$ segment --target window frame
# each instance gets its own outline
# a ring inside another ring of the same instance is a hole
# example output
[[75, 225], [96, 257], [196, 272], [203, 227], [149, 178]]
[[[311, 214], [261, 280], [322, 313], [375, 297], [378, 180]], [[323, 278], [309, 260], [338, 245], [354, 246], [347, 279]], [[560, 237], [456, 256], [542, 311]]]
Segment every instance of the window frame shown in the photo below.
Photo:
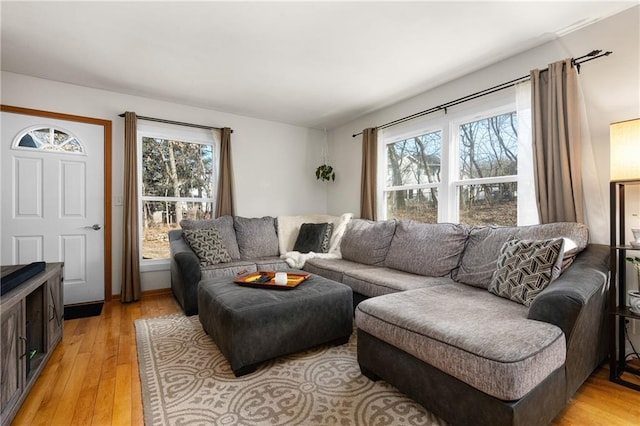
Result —
[[[437, 223], [458, 223], [460, 215], [458, 189], [463, 186], [491, 183], [517, 182], [519, 188], [523, 178], [521, 170], [520, 137], [518, 143], [518, 171], [516, 175], [469, 179], [460, 179], [460, 144], [459, 125], [515, 111], [518, 115], [518, 135], [522, 131], [520, 111], [518, 107], [515, 89], [489, 95], [481, 99], [477, 99], [456, 107], [455, 111], [445, 111], [413, 120], [410, 122], [384, 129], [378, 135], [378, 170], [377, 209], [378, 217], [387, 220], [387, 206], [386, 195], [391, 190], [413, 190], [415, 185], [386, 187], [387, 171], [387, 145], [413, 137], [440, 130], [442, 135], [441, 146], [441, 182], [437, 184], [421, 184], [416, 186], [423, 188], [435, 187], [438, 191]], [[517, 223], [521, 223], [521, 208], [536, 208], [536, 200], [522, 200], [518, 195], [517, 202]], [[522, 224], [534, 224], [528, 219]]]
[[[138, 207], [139, 238], [139, 262], [141, 272], [169, 270], [171, 261], [170, 257], [159, 259], [143, 259], [143, 243], [144, 231], [143, 210], [145, 201], [200, 203], [211, 202], [214, 212], [217, 195], [217, 184], [219, 176], [220, 134], [212, 130], [189, 128], [180, 126], [159, 124], [159, 123], [150, 124], [138, 122], [137, 133]], [[144, 196], [143, 191], [143, 138], [156, 138], [166, 140], [176, 140], [182, 142], [212, 146], [213, 167], [212, 180], [212, 192], [211, 197], [182, 197]]]

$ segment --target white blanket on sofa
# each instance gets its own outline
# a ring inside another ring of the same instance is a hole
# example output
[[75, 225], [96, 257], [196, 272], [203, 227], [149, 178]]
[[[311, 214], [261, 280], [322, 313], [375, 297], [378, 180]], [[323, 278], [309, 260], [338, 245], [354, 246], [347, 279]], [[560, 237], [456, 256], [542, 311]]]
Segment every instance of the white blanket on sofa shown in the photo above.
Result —
[[[300, 216], [278, 216], [277, 220], [278, 228], [278, 237], [281, 256], [291, 268], [299, 269], [304, 267], [306, 260], [317, 257], [321, 258], [334, 259], [341, 258], [340, 245], [343, 236], [348, 222], [353, 217], [353, 213], [346, 213], [339, 216], [318, 215]], [[333, 224], [333, 229], [330, 241], [328, 253], [318, 253], [312, 252], [306, 253], [302, 253], [292, 250], [298, 235], [300, 228], [303, 223], [323, 223], [325, 222]]]

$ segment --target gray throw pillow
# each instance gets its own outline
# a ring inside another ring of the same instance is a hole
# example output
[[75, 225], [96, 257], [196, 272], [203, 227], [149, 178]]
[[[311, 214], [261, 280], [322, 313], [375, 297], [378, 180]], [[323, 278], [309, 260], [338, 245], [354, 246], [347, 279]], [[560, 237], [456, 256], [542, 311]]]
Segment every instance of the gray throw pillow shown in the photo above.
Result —
[[563, 254], [564, 240], [561, 238], [553, 240], [509, 240], [501, 248], [496, 270], [488, 289], [492, 293], [519, 303], [529, 306], [537, 295], [560, 275]]
[[303, 223], [300, 228], [293, 250], [302, 253], [307, 253], [311, 252], [318, 253], [322, 253], [324, 242], [328, 250], [328, 246], [327, 229], [329, 225], [328, 223]]
[[219, 233], [230, 256], [234, 260], [240, 260], [240, 254], [234, 226], [234, 221], [232, 216], [226, 215], [215, 219], [206, 219], [200, 220], [184, 219], [180, 221], [180, 225], [183, 230], [208, 229], [216, 229]]
[[186, 240], [194, 252], [200, 260], [201, 267], [220, 263], [230, 262], [232, 260], [228, 253], [220, 235], [216, 229], [199, 229], [195, 230], [183, 230], [183, 234]]
[[234, 216], [234, 226], [241, 259], [254, 259], [264, 257], [271, 257], [279, 255], [279, 249], [275, 219], [269, 216], [258, 218], [247, 218], [238, 216]]

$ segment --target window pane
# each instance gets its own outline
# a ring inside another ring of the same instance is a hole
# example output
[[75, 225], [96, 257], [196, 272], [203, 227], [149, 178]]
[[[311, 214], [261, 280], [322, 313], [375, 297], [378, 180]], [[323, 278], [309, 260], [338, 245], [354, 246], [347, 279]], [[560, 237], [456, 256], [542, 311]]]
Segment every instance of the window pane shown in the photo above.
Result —
[[440, 182], [441, 142], [441, 132], [438, 131], [414, 137], [387, 145], [387, 176], [386, 183], [387, 187], [417, 184]]
[[212, 183], [213, 169], [213, 146], [194, 143], [156, 138], [143, 137], [142, 156], [143, 196], [150, 196], [211, 198], [213, 191]]
[[463, 124], [459, 127], [460, 141], [460, 179], [467, 179], [517, 175], [517, 112], [506, 113], [476, 121]]
[[387, 219], [412, 219], [423, 222], [432, 223], [437, 223], [438, 199], [438, 192], [437, 188], [431, 188], [427, 189], [416, 189], [392, 191], [386, 192]]
[[32, 148], [45, 151], [76, 153], [83, 153], [83, 148], [80, 142], [74, 137], [60, 130], [52, 128], [41, 128], [29, 131], [21, 137], [16, 146], [23, 148]]
[[459, 198], [459, 222], [471, 225], [494, 225], [517, 226], [517, 182], [504, 183], [483, 185], [465, 185], [458, 188]]
[[143, 201], [143, 226], [142, 253], [143, 259], [160, 259], [169, 258], [168, 230], [179, 228], [179, 222], [178, 217], [192, 219], [208, 219], [213, 217], [213, 203], [173, 202]]

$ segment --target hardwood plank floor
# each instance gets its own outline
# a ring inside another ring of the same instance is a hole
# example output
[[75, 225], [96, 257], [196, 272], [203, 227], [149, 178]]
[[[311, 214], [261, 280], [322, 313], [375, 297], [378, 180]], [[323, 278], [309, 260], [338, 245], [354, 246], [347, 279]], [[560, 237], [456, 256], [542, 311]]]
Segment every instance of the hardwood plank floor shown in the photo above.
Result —
[[[106, 303], [100, 316], [66, 321], [63, 341], [57, 348], [14, 420], [13, 425], [143, 425], [143, 419], [140, 378], [138, 373], [134, 321], [139, 318], [153, 317], [181, 311], [171, 294], [144, 297], [140, 302], [129, 304], [114, 302]], [[640, 425], [640, 393], [608, 381], [608, 370], [606, 366], [598, 369], [581, 388], [567, 407], [552, 423], [557, 426], [614, 425]]]

